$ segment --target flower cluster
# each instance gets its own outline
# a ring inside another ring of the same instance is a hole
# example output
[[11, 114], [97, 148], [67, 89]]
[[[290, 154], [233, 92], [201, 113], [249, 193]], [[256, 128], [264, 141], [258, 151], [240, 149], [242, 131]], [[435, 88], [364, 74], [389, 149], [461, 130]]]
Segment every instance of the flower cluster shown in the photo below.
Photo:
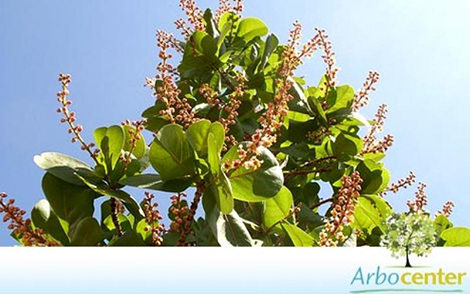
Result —
[[131, 162], [132, 158], [132, 154], [134, 151], [136, 147], [137, 143], [142, 137], [141, 132], [145, 129], [145, 125], [147, 122], [146, 118], [138, 121], [133, 121], [127, 120], [121, 124], [124, 126], [131, 126], [135, 128], [129, 128], [128, 132], [130, 136], [130, 138], [128, 142], [130, 146], [128, 153], [124, 156], [123, 160], [126, 167]]
[[26, 211], [22, 210], [14, 205], [15, 199], [9, 199], [8, 202], [3, 201], [9, 196], [5, 193], [3, 191], [0, 195], [0, 213], [4, 213], [3, 222], [9, 222], [8, 229], [12, 230], [13, 234], [20, 238], [25, 246], [56, 246], [60, 245], [56, 242], [48, 239], [44, 234], [44, 230], [37, 228], [32, 228], [30, 219], [24, 219], [23, 217], [26, 213]]
[[220, 98], [218, 93], [211, 88], [209, 84], [205, 83], [199, 87], [199, 92], [207, 102], [207, 103], [213, 107], [216, 107], [220, 110], [225, 112], [226, 117], [219, 118], [219, 122], [224, 126], [225, 134], [226, 134], [225, 141], [227, 142], [231, 142], [232, 145], [236, 145], [238, 143], [233, 135], [228, 135], [230, 130], [230, 126], [237, 124], [236, 118], [238, 115], [238, 110], [241, 104], [240, 98], [242, 98], [244, 94], [244, 90], [246, 89], [246, 80], [241, 74], [236, 77], [238, 84], [234, 87], [234, 91], [228, 96], [228, 101], [224, 102]]
[[363, 88], [359, 90], [359, 92], [355, 94], [355, 95], [352, 108], [353, 111], [357, 111], [362, 107], [366, 106], [368, 104], [369, 100], [369, 93], [374, 91], [376, 90], [374, 86], [375, 83], [377, 83], [380, 77], [379, 73], [374, 71], [370, 71], [367, 76], [366, 80], [363, 84]]
[[163, 218], [157, 208], [159, 203], [153, 203], [153, 199], [155, 198], [155, 195], [145, 191], [145, 196], [142, 207], [145, 214], [145, 218], [147, 225], [144, 230], [152, 233], [152, 237], [151, 241], [153, 245], [158, 246], [162, 245], [163, 240], [161, 235], [165, 232], [164, 225], [159, 223]]
[[412, 201], [410, 200], [407, 201], [407, 205], [409, 208], [410, 212], [422, 212], [424, 211], [424, 207], [427, 205], [428, 201], [427, 196], [424, 191], [425, 187], [426, 189], [426, 184], [421, 182], [418, 185], [417, 191], [415, 193], [415, 200]]
[[195, 30], [203, 31], [205, 28], [203, 21], [203, 13], [201, 9], [196, 5], [194, 0], [180, 0], [180, 6], [183, 11], [185, 11], [186, 17], [187, 15], [188, 22], [192, 24]]
[[186, 22], [184, 19], [180, 18], [181, 19], [177, 19], [174, 23], [177, 29], [181, 31], [181, 33], [185, 38], [188, 41], [192, 34], [192, 31], [187, 27]]
[[326, 34], [325, 30], [321, 30], [317, 28], [315, 30], [317, 30], [319, 47], [323, 50], [324, 54], [323, 53], [322, 58], [327, 67], [325, 75], [326, 77], [326, 84], [327, 88], [332, 88], [336, 86], [337, 82], [336, 77], [337, 79], [337, 75], [339, 68], [335, 66], [335, 54], [332, 50], [331, 42]]
[[355, 171], [349, 176], [343, 176], [342, 181], [342, 187], [340, 188], [336, 197], [336, 201], [331, 212], [331, 216], [326, 221], [325, 228], [320, 232], [319, 239], [319, 246], [335, 247], [340, 243], [344, 242], [346, 239], [342, 231], [344, 226], [350, 224], [353, 220], [354, 210], [357, 203], [357, 199], [360, 195], [362, 179], [357, 171]]
[[188, 196], [186, 194], [181, 192], [176, 195], [170, 197], [171, 201], [171, 205], [169, 211], [174, 216], [171, 224], [170, 225], [170, 231], [173, 232], [181, 233], [184, 228], [184, 223], [189, 211], [189, 208], [186, 201], [183, 200]]
[[88, 152], [93, 159], [95, 160], [100, 151], [99, 149], [91, 150], [96, 144], [92, 143], [87, 144], [84, 140], [81, 135], [83, 128], [81, 125], [75, 125], [76, 119], [76, 115], [74, 111], [69, 111], [68, 106], [72, 105], [72, 101], [67, 98], [69, 94], [68, 86], [71, 81], [71, 77], [69, 74], [65, 74], [61, 73], [58, 79], [62, 86], [61, 91], [57, 93], [57, 99], [61, 106], [61, 107], [57, 109], [57, 113], [62, 113], [64, 117], [61, 119], [61, 123], [67, 123], [69, 127], [68, 132], [69, 134], [73, 134], [72, 143], [79, 142], [81, 143], [81, 149]]
[[371, 125], [371, 127], [367, 135], [363, 139], [363, 143], [364, 143], [363, 147], [362, 154], [370, 153], [385, 152], [392, 146], [394, 141], [393, 136], [389, 134], [385, 136], [382, 140], [377, 140], [376, 133], [383, 131], [383, 128], [386, 117], [387, 112], [388, 112], [386, 104], [381, 104], [378, 109], [374, 119]]
[[293, 72], [299, 64], [299, 56], [297, 52], [296, 47], [300, 44], [300, 40], [302, 36], [302, 28], [301, 24], [297, 21], [295, 21], [292, 28], [289, 33], [288, 45], [284, 47], [282, 55], [282, 64], [279, 73], [280, 76], [292, 76]]
[[388, 186], [385, 190], [381, 195], [383, 196], [389, 191], [395, 193], [396, 193], [402, 188], [406, 189], [406, 188], [410, 186], [415, 182], [416, 178], [415, 174], [411, 171], [410, 170], [409, 176], [403, 179], [399, 179], [396, 183], [392, 183], [389, 187]]
[[[175, 70], [171, 64], [167, 61], [173, 56], [166, 50], [172, 46], [168, 41], [167, 33], [159, 30], [157, 33], [157, 44], [160, 49], [159, 56], [161, 60], [157, 67], [158, 73], [155, 78], [154, 94], [158, 100], [162, 102], [165, 106], [165, 109], [161, 110], [159, 114], [165, 117], [166, 120], [172, 123], [179, 123], [186, 127], [196, 121], [194, 112], [192, 111], [192, 107], [185, 98], [180, 99], [179, 94], [180, 96], [181, 91], [174, 82], [173, 73]], [[154, 80], [147, 79], [147, 84], [151, 83]]]
[[215, 18], [217, 22], [221, 19], [220, 18], [224, 13], [229, 12], [233, 12], [239, 15], [240, 16], [244, 9], [243, 2], [243, 0], [234, 0], [236, 6], [232, 6], [229, 0], [219, 0], [219, 6], [215, 14]]
[[437, 216], [442, 215], [448, 218], [449, 217], [450, 217], [453, 211], [454, 206], [455, 206], [453, 202], [451, 201], [447, 201], [443, 206], [442, 210], [437, 212], [436, 215]]
[[307, 132], [306, 137], [307, 139], [315, 144], [320, 144], [323, 140], [326, 137], [332, 134], [330, 129], [327, 127], [320, 126], [317, 130]]

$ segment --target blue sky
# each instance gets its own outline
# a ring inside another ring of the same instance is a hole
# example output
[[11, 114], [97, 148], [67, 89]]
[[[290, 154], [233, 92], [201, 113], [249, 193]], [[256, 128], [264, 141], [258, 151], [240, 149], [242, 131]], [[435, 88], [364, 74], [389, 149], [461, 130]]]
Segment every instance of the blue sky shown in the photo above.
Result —
[[[470, 181], [468, 146], [468, 138], [470, 101], [466, 85], [470, 79], [470, 17], [470, 2], [462, 0], [447, 1], [419, 0], [346, 1], [278, 0], [251, 1], [247, 1], [244, 16], [255, 16], [263, 19], [274, 33], [285, 41], [293, 20], [297, 19], [303, 24], [305, 37], [312, 35], [314, 26], [328, 31], [337, 55], [337, 62], [340, 67], [339, 81], [359, 89], [369, 69], [380, 71], [381, 78], [370, 104], [363, 112], [370, 117], [381, 102], [389, 105], [389, 113], [385, 133], [390, 132], [395, 136], [395, 142], [385, 161], [394, 179], [406, 176], [413, 169], [419, 180], [428, 183], [429, 209], [434, 212], [448, 199], [454, 200], [456, 207], [452, 219], [456, 225], [470, 226], [467, 212], [470, 207], [470, 199], [465, 185]], [[85, 127], [84, 136], [90, 140], [93, 128], [119, 123], [127, 118], [138, 119], [142, 110], [154, 102], [149, 90], [143, 87], [145, 76], [154, 76], [158, 53], [155, 43], [155, 30], [160, 29], [174, 32], [173, 20], [182, 16], [177, 0], [153, 1], [57, 1], [14, 1], [0, 0], [0, 152], [2, 156], [0, 167], [0, 190], [9, 192], [21, 207], [30, 209], [42, 196], [40, 183], [43, 172], [31, 161], [34, 155], [46, 151], [58, 151], [87, 160], [77, 145], [72, 144], [64, 126], [60, 124], [56, 110], [57, 74], [62, 71], [72, 74], [71, 97], [80, 122]], [[310, 83], [317, 83], [323, 69], [319, 56], [315, 56], [301, 71]], [[398, 194], [386, 196], [397, 210], [404, 209], [406, 200], [413, 197], [413, 189]], [[0, 245], [13, 245], [3, 224], [0, 228]], [[217, 1], [197, 1], [201, 7], [217, 7]], [[169, 205], [165, 194], [159, 200], [163, 208]]]

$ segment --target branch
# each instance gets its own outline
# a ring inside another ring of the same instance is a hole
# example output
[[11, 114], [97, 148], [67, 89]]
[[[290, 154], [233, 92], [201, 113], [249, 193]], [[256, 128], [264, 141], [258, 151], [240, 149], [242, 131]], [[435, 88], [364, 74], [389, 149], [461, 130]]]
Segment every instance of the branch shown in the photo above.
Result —
[[185, 221], [185, 226], [183, 231], [178, 241], [176, 246], [184, 246], [186, 242], [186, 238], [189, 234], [191, 231], [192, 223], [194, 219], [198, 206], [202, 196], [205, 189], [205, 182], [201, 181], [197, 186], [196, 192], [188, 214]]
[[315, 204], [310, 207], [310, 210], [312, 210], [321, 206], [327, 203], [332, 202], [333, 202], [334, 198], [335, 197], [330, 197], [332, 198], [328, 198], [321, 201]]
[[331, 171], [331, 168], [322, 168], [324, 169], [308, 170], [299, 170], [297, 171], [295, 170], [291, 172], [284, 172], [284, 178], [286, 179], [292, 176], [299, 175], [304, 175], [314, 173], [318, 173]]
[[111, 216], [113, 223], [114, 224], [118, 234], [118, 236], [122, 236], [123, 234], [122, 228], [119, 222], [119, 220], [117, 214], [118, 211], [117, 206], [117, 202], [116, 198], [111, 197], [110, 202], [110, 210]]

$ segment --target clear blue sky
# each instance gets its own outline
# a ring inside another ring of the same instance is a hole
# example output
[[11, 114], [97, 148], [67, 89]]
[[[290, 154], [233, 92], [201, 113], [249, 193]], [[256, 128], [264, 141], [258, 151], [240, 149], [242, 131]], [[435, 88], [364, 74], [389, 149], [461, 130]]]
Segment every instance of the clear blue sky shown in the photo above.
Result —
[[[293, 21], [297, 19], [304, 25], [306, 37], [316, 27], [325, 28], [331, 37], [341, 71], [338, 79], [359, 89], [368, 70], [373, 69], [381, 73], [378, 91], [372, 95], [370, 105], [364, 111], [370, 118], [379, 103], [389, 104], [389, 115], [385, 130], [394, 134], [395, 142], [385, 161], [394, 179], [407, 175], [411, 168], [420, 180], [428, 183], [429, 209], [434, 212], [448, 199], [455, 200], [456, 206], [452, 219], [455, 224], [469, 226], [470, 197], [466, 185], [470, 181], [468, 145], [470, 99], [465, 85], [470, 81], [470, 2], [462, 0], [447, 1], [417, 0], [322, 1], [302, 0], [251, 0], [246, 3], [245, 16], [255, 16], [263, 19], [274, 33], [284, 40]], [[71, 97], [80, 122], [85, 128], [84, 136], [90, 140], [92, 130], [99, 126], [119, 123], [127, 118], [138, 119], [142, 110], [154, 102], [149, 90], [142, 87], [145, 76], [154, 76], [157, 52], [154, 35], [157, 28], [174, 32], [173, 19], [182, 16], [177, 0], [151, 1], [57, 1], [28, 1], [0, 0], [0, 155], [0, 190], [9, 192], [21, 207], [30, 209], [42, 196], [40, 183], [43, 172], [31, 161], [34, 155], [46, 151], [59, 151], [87, 160], [86, 155], [81, 153], [78, 146], [70, 143], [70, 139], [56, 112], [57, 73], [62, 72], [72, 73]], [[317, 82], [323, 68], [317, 55], [302, 71], [310, 82]], [[413, 190], [408, 190], [403, 193], [387, 196], [396, 209], [405, 209], [406, 200], [413, 197]], [[14, 245], [5, 227], [0, 225], [0, 245]], [[217, 7], [217, 1], [198, 1], [201, 7]], [[162, 209], [168, 206], [167, 196], [161, 196]]]

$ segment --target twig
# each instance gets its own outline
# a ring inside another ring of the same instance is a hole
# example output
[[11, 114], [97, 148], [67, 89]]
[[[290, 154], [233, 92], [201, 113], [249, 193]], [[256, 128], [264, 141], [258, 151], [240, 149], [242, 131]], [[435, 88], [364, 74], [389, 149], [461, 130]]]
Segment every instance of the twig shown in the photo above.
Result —
[[191, 231], [192, 223], [194, 219], [198, 206], [202, 196], [205, 189], [205, 182], [201, 181], [197, 186], [196, 192], [188, 214], [185, 221], [185, 226], [178, 241], [176, 246], [184, 246], [186, 242], [186, 238], [189, 234]]

